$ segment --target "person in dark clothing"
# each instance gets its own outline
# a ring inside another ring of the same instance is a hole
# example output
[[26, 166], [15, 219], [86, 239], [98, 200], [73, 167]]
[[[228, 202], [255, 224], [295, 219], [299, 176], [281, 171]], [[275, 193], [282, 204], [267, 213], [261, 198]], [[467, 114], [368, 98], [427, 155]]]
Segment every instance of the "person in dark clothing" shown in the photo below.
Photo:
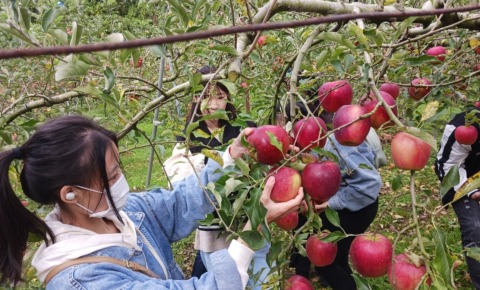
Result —
[[[460, 182], [452, 188], [442, 197], [442, 201], [445, 205], [452, 202], [456, 191], [471, 177], [480, 171], [480, 164], [479, 160], [480, 150], [480, 139], [478, 136], [474, 144], [470, 145], [463, 145], [457, 142], [455, 138], [455, 131], [458, 126], [465, 125], [467, 113], [472, 111], [468, 110], [457, 115], [445, 126], [435, 164], [435, 171], [441, 182], [451, 168], [458, 164], [460, 178]], [[480, 247], [480, 190], [477, 189], [451, 204], [457, 216], [460, 227], [463, 248]], [[466, 260], [471, 279], [474, 287], [478, 290], [480, 289], [480, 262], [470, 257], [466, 256]], [[477, 129], [480, 137], [480, 129], [478, 123], [471, 124]], [[475, 112], [476, 118], [480, 118], [480, 112]]]

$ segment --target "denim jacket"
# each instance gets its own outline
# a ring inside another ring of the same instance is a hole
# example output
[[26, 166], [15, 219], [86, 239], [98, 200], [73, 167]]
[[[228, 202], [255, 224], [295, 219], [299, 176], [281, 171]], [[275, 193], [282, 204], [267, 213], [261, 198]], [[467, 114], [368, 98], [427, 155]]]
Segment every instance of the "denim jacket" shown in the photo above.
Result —
[[[212, 253], [210, 257], [214, 268], [199, 279], [193, 278], [185, 281], [183, 275], [173, 256], [171, 244], [189, 235], [198, 225], [197, 221], [203, 219], [205, 215], [213, 210], [213, 206], [199, 185], [195, 176], [191, 176], [176, 184], [173, 191], [158, 189], [148, 192], [130, 194], [127, 204], [123, 210], [157, 253], [168, 273], [168, 280], [160, 264], [142, 240], [141, 235], [137, 235], [137, 243], [138, 247], [116, 246], [107, 247], [93, 252], [85, 256], [105, 256], [138, 263], [148, 268], [161, 277], [159, 279], [151, 278], [143, 274], [115, 264], [105, 263], [80, 264], [66, 268], [60, 272], [47, 284], [46, 289], [86, 289], [90, 290], [105, 289], [111, 290], [116, 289], [243, 289], [242, 280], [237, 267], [238, 261], [234, 260], [227, 249]], [[218, 179], [220, 175], [213, 172], [220, 167], [213, 161], [208, 163], [200, 175], [201, 183], [205, 185]], [[70, 243], [83, 243], [79, 239], [72, 236]], [[42, 260], [35, 262], [41, 266]]]
[[378, 198], [382, 185], [381, 177], [376, 168], [374, 160], [375, 156], [374, 149], [369, 146], [366, 141], [357, 146], [344, 146], [338, 143], [332, 134], [327, 142], [324, 149], [333, 153], [339, 157], [338, 161], [342, 172], [342, 182], [339, 190], [334, 196], [329, 199], [329, 207], [335, 210], [347, 209], [351, 211], [357, 211], [373, 203]]

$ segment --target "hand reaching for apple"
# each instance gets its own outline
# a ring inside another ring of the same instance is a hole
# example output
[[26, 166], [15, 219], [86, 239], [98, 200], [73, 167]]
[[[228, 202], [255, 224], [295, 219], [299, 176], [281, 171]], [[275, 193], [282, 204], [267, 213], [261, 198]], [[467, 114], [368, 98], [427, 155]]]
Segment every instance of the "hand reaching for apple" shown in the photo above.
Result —
[[231, 145], [230, 144], [229, 150], [230, 156], [234, 159], [236, 159], [240, 157], [244, 154], [248, 154], [248, 148], [244, 147], [242, 144], [242, 139], [247, 137], [252, 134], [255, 129], [255, 128], [248, 127], [243, 130], [240, 133]]
[[267, 223], [271, 223], [293, 211], [298, 209], [300, 205], [303, 200], [304, 195], [302, 186], [300, 187], [298, 193], [295, 198], [285, 202], [275, 202], [271, 200], [270, 195], [272, 190], [275, 183], [275, 178], [270, 177], [266, 182], [260, 201], [268, 211], [266, 217]]
[[324, 211], [325, 211], [329, 204], [327, 200], [326, 202], [324, 202], [320, 204], [315, 204], [314, 209], [314, 210], [316, 213], [320, 213]]

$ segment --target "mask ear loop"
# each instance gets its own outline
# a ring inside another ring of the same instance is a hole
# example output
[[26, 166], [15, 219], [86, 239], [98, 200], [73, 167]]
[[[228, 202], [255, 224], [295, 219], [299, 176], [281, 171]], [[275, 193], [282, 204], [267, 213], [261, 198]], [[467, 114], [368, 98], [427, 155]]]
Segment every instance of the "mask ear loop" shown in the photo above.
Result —
[[[76, 187], [86, 190], [94, 192], [99, 194], [104, 195], [105, 191], [99, 191], [85, 187], [77, 185], [73, 185]], [[94, 214], [99, 205], [101, 201], [101, 199], [100, 199], [95, 209], [95, 211], [93, 211], [78, 203], [75, 204], [77, 205], [88, 212], [90, 214]], [[107, 204], [108, 202], [108, 197], [107, 199]]]

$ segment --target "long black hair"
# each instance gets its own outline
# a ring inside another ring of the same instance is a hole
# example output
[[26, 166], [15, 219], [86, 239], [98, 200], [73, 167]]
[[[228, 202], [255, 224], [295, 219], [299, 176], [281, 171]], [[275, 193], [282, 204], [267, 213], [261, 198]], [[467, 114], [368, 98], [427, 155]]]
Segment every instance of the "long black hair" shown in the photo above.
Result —
[[[47, 245], [55, 242], [54, 234], [44, 221], [24, 207], [12, 188], [9, 178], [9, 168], [14, 159], [23, 160], [23, 167], [20, 174], [21, 187], [25, 195], [31, 199], [41, 204], [57, 204], [61, 206], [60, 191], [63, 186], [70, 185], [78, 185], [89, 186], [95, 181], [101, 181], [106, 190], [110, 204], [114, 205], [109, 188], [105, 160], [106, 150], [113, 150], [114, 146], [118, 146], [116, 135], [100, 126], [90, 119], [80, 116], [65, 116], [47, 122], [39, 127], [35, 133], [20, 147], [0, 153], [0, 237], [0, 284], [8, 282], [18, 283], [21, 279], [23, 255], [26, 249], [29, 232], [35, 234], [43, 238]], [[120, 219], [117, 209], [113, 206], [116, 215]]]

